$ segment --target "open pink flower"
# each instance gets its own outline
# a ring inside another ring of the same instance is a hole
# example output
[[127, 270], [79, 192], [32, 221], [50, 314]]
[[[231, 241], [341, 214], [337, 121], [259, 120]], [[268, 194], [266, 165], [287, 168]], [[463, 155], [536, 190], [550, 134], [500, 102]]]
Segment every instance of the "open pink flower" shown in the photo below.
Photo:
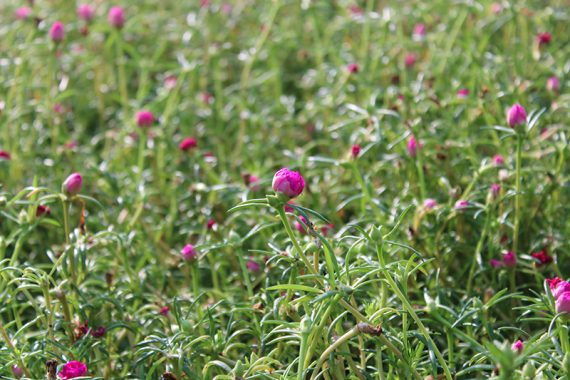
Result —
[[552, 293], [559, 283], [563, 281], [561, 278], [557, 277], [550, 279], [546, 279], [546, 281], [548, 284], [551, 291]]
[[404, 63], [407, 68], [410, 68], [414, 66], [417, 60], [417, 58], [416, 54], [412, 53], [409, 53], [405, 55], [404, 59]]
[[87, 371], [87, 367], [84, 363], [77, 361], [70, 361], [63, 366], [61, 370], [58, 374], [58, 377], [63, 380], [72, 379], [86, 375]]
[[304, 178], [302, 176], [299, 172], [292, 171], [287, 168], [283, 168], [275, 173], [272, 183], [272, 187], [275, 192], [286, 196], [292, 198], [299, 196], [302, 192], [305, 186]]
[[563, 293], [570, 292], [570, 284], [566, 281], [563, 280], [558, 283], [552, 292], [553, 295], [555, 299], [558, 299]]
[[463, 88], [462, 88], [457, 91], [457, 97], [461, 99], [463, 99], [469, 96], [470, 92], [469, 89]]
[[541, 32], [543, 33], [539, 33], [536, 38], [539, 46], [550, 44], [552, 37], [551, 33], [547, 32]]
[[546, 265], [552, 262], [553, 260], [552, 256], [549, 255], [546, 249], [546, 248], [541, 250], [540, 251], [531, 253], [532, 257], [537, 260], [536, 266], [541, 266]]

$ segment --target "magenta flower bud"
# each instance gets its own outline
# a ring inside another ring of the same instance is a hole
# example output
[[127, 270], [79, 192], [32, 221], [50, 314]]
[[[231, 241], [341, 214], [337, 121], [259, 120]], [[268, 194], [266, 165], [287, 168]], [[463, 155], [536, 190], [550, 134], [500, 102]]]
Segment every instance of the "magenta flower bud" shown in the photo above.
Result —
[[43, 205], [38, 205], [36, 211], [36, 217], [49, 216], [51, 215], [51, 211], [50, 207]]
[[469, 90], [465, 88], [462, 88], [457, 91], [457, 97], [461, 99], [463, 99], [469, 96], [470, 92]]
[[12, 373], [14, 376], [15, 377], [19, 379], [19, 378], [23, 377], [24, 374], [22, 368], [16, 365], [13, 365], [12, 368]]
[[207, 222], [207, 228], [208, 230], [212, 230], [214, 227], [216, 223], [217, 222], [213, 219], [209, 219]]
[[497, 199], [499, 195], [501, 190], [501, 186], [498, 184], [495, 183], [490, 186], [490, 192], [493, 198], [493, 199]]
[[293, 213], [295, 208], [291, 207], [292, 203], [288, 203], [284, 205], [284, 211], [287, 213]]
[[523, 342], [521, 340], [517, 340], [516, 342], [512, 344], [511, 349], [515, 352], [519, 354], [521, 354], [523, 350], [524, 346]]
[[525, 110], [520, 104], [516, 103], [508, 110], [507, 117], [507, 121], [510, 127], [513, 128], [517, 126], [526, 124], [527, 115]]
[[551, 33], [547, 32], [542, 32], [544, 33], [539, 33], [537, 36], [537, 42], [539, 46], [546, 45], [550, 43], [552, 39], [552, 37]]
[[139, 127], [144, 128], [152, 126], [155, 120], [153, 113], [147, 110], [143, 110], [136, 113], [136, 122]]
[[504, 165], [505, 161], [502, 155], [498, 154], [496, 154], [493, 158], [493, 162], [496, 166], [500, 166]]
[[77, 10], [77, 14], [79, 18], [87, 22], [89, 22], [93, 19], [95, 14], [95, 10], [91, 5], [87, 4], [82, 4], [78, 6]]
[[187, 151], [197, 146], [197, 142], [195, 138], [191, 137], [188, 137], [181, 141], [179, 145], [179, 149], [183, 151]]
[[56, 21], [51, 27], [49, 31], [49, 35], [52, 40], [53, 41], [57, 43], [61, 42], [64, 38], [65, 34], [64, 25], [60, 21]]
[[26, 20], [31, 16], [32, 12], [31, 8], [24, 6], [19, 8], [18, 8], [15, 13], [16, 18], [19, 20]]
[[562, 295], [563, 293], [570, 292], [570, 285], [567, 281], [561, 280], [556, 286], [552, 292], [553, 295], [555, 299], [556, 299]]
[[351, 63], [347, 65], [347, 70], [350, 74], [354, 74], [359, 72], [359, 65], [356, 63]]
[[558, 92], [560, 88], [560, 84], [559, 79], [555, 76], [551, 76], [553, 77], [548, 78], [546, 85], [547, 90], [551, 92]]
[[2, 150], [0, 150], [0, 160], [7, 160], [5, 161], [11, 160], [11, 156], [9, 152]]
[[511, 251], [509, 251], [503, 254], [503, 256], [502, 261], [503, 259], [503, 264], [507, 267], [513, 267], [515, 266], [517, 262], [517, 258], [515, 253]]
[[197, 252], [192, 244], [188, 244], [184, 246], [184, 247], [181, 251], [184, 260], [188, 261], [192, 261], [196, 260], [197, 256]]
[[95, 338], [100, 338], [104, 336], [106, 332], [106, 328], [102, 326], [101, 326], [93, 330], [92, 330], [90, 334]]
[[455, 210], [464, 210], [470, 206], [470, 205], [469, 201], [465, 200], [458, 200], [455, 204], [454, 206]]
[[557, 286], [557, 285], [564, 280], [560, 279], [562, 278], [557, 277], [550, 279], [546, 279], [546, 281], [548, 284], [551, 291], [552, 292], [554, 292], [554, 290]]
[[70, 361], [63, 366], [61, 370], [58, 374], [58, 377], [63, 380], [73, 379], [79, 377], [85, 376], [87, 373], [87, 367], [84, 363], [77, 361]]
[[168, 306], [164, 306], [160, 308], [159, 313], [164, 316], [168, 316], [170, 309], [170, 307]]
[[248, 260], [246, 264], [246, 268], [251, 272], [258, 272], [261, 268], [260, 264], [252, 260]]
[[322, 235], [324, 236], [328, 236], [333, 232], [334, 228], [334, 224], [330, 223], [332, 224], [327, 224], [323, 225], [320, 229]]
[[502, 266], [503, 264], [503, 262], [499, 260], [495, 259], [491, 259], [489, 262], [490, 265], [494, 268], [498, 268]]
[[248, 176], [248, 185], [252, 191], [259, 191], [261, 190], [260, 179], [256, 176], [252, 174]]
[[124, 11], [122, 7], [116, 6], [110, 9], [108, 13], [108, 18], [107, 18], [110, 25], [118, 29], [120, 29], [124, 26], [125, 20]]
[[68, 195], [74, 195], [80, 192], [82, 188], [83, 182], [83, 181], [82, 177], [80, 173], [74, 173], [67, 177], [67, 179], [63, 182], [62, 189], [63, 187], [63, 192], [67, 194]]
[[413, 53], [407, 53], [404, 59], [404, 63], [407, 68], [410, 68], [414, 66], [417, 60], [417, 56]]
[[418, 148], [420, 148], [424, 145], [422, 143], [418, 143], [414, 136], [412, 134], [408, 140], [407, 146], [407, 150], [410, 157], [414, 158], [416, 157]]
[[414, 25], [413, 36], [413, 38], [417, 40], [423, 40], [426, 34], [426, 28], [425, 24], [421, 23]]
[[359, 155], [361, 151], [361, 146], [357, 144], [354, 144], [351, 149], [351, 154], [353, 159], [356, 159]]
[[437, 205], [437, 201], [435, 199], [427, 198], [429, 199], [425, 199], [423, 205], [426, 210], [430, 210], [434, 209]]
[[556, 300], [556, 312], [559, 313], [570, 313], [570, 292], [567, 292], [560, 294], [558, 298]]
[[308, 226], [308, 223], [305, 217], [301, 216], [299, 218], [301, 222], [297, 221], [294, 222], [295, 227], [300, 234], [306, 234], [306, 226]]
[[289, 198], [293, 198], [298, 196], [302, 193], [305, 186], [305, 182], [303, 176], [298, 172], [292, 171], [287, 168], [283, 168], [275, 173], [272, 183], [272, 187], [275, 192], [279, 194], [282, 194]]

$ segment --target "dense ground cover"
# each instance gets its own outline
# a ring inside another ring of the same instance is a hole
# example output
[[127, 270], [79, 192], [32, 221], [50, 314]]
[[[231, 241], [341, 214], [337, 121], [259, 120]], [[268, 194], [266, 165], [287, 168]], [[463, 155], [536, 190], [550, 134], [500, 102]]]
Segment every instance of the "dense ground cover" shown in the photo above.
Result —
[[570, 206], [568, 148], [570, 45], [570, 9], [566, 1], [334, 1], [288, 0], [182, 1], [172, 0], [94, 1], [86, 6], [69, 0], [18, 1], [0, 3], [0, 337], [0, 378], [22, 378], [187, 379], [391, 379], [455, 378], [548, 379], [570, 378], [570, 348], [567, 316], [570, 312], [569, 257]]

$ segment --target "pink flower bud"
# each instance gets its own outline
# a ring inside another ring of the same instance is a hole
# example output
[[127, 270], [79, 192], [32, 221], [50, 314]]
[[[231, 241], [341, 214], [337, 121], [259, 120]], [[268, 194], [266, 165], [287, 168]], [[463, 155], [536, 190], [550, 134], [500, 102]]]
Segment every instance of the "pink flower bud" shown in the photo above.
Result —
[[246, 264], [246, 268], [251, 272], [258, 272], [261, 268], [260, 264], [252, 260], [248, 260]]
[[68, 195], [74, 195], [80, 192], [82, 188], [83, 182], [82, 176], [78, 173], [74, 173], [67, 177], [67, 178], [63, 183], [62, 188], [63, 186], [63, 192], [64, 192]]
[[535, 265], [539, 267], [551, 263], [553, 260], [552, 256], [549, 255], [546, 249], [547, 248], [545, 248], [540, 251], [531, 253], [531, 257], [533, 257], [537, 261]]
[[292, 213], [294, 212], [294, 208], [290, 206], [293, 204], [291, 202], [284, 204], [284, 211], [287, 213]]
[[507, 121], [510, 127], [513, 128], [517, 126], [526, 124], [527, 115], [525, 110], [520, 104], [516, 103], [508, 110], [507, 117]]
[[359, 155], [361, 151], [361, 146], [357, 144], [354, 144], [351, 149], [351, 154], [353, 159], [356, 159]]
[[298, 196], [302, 193], [305, 186], [305, 182], [304, 179], [300, 173], [292, 171], [287, 168], [283, 168], [275, 173], [272, 183], [272, 187], [275, 192], [286, 196], [290, 198], [293, 198]]
[[248, 176], [248, 185], [252, 191], [259, 191], [261, 190], [260, 179], [256, 176], [252, 174]]
[[136, 122], [138, 126], [143, 128], [152, 126], [155, 120], [153, 113], [147, 110], [141, 110], [143, 111], [139, 111], [136, 115]]
[[334, 228], [334, 224], [326, 224], [322, 226], [320, 230], [322, 235], [325, 236], [327, 236], [333, 232]]
[[184, 247], [181, 251], [184, 260], [188, 261], [192, 261], [196, 260], [197, 256], [197, 252], [192, 244], [188, 244], [184, 246]]
[[567, 292], [560, 294], [558, 298], [556, 300], [556, 312], [559, 313], [570, 313], [570, 292]]
[[546, 85], [547, 90], [551, 92], [558, 92], [560, 87], [560, 83], [558, 78], [555, 76], [550, 76], [552, 77], [548, 78]]
[[425, 199], [423, 205], [426, 210], [430, 210], [434, 209], [437, 205], [437, 201], [435, 199], [427, 198], [429, 199]]
[[470, 206], [470, 205], [469, 201], [465, 200], [458, 200], [455, 204], [454, 206], [455, 210], [464, 210]]
[[462, 88], [457, 91], [457, 97], [461, 99], [467, 98], [469, 96], [470, 92], [469, 90], [465, 88]]
[[537, 42], [539, 46], [546, 45], [550, 43], [552, 39], [552, 37], [551, 33], [547, 32], [542, 32], [544, 33], [539, 33], [537, 36]]
[[303, 235], [306, 234], [306, 229], [308, 225], [308, 223], [305, 217], [301, 216], [299, 216], [299, 218], [301, 222], [297, 221], [294, 222], [295, 227], [299, 233]]
[[195, 138], [191, 137], [188, 137], [181, 141], [179, 145], [179, 149], [183, 151], [187, 151], [197, 146], [197, 142]]
[[359, 72], [359, 65], [356, 63], [351, 63], [347, 65], [347, 70], [350, 74], [354, 74]]
[[95, 10], [91, 5], [87, 4], [82, 4], [78, 6], [77, 10], [77, 14], [79, 18], [87, 22], [89, 22], [93, 19], [95, 14]]
[[5, 161], [11, 160], [11, 156], [9, 152], [2, 150], [0, 150], [0, 160], [7, 160]]
[[523, 350], [524, 346], [523, 342], [520, 340], [518, 340], [514, 343], [513, 343], [511, 347], [513, 351], [519, 354], [521, 354]]
[[425, 24], [421, 23], [414, 25], [413, 36], [413, 38], [417, 40], [423, 40], [426, 34], [426, 28]]
[[16, 365], [13, 365], [12, 368], [12, 373], [14, 376], [15, 377], [19, 379], [19, 378], [23, 377], [24, 374], [23, 369]]
[[106, 332], [106, 328], [102, 326], [100, 326], [93, 330], [92, 329], [90, 334], [95, 338], [100, 338], [104, 336]]
[[19, 8], [18, 8], [15, 13], [16, 18], [19, 20], [26, 20], [31, 16], [32, 12], [31, 8], [24, 6]]
[[498, 268], [502, 266], [503, 265], [502, 261], [495, 259], [491, 259], [489, 262], [490, 265], [494, 268]]
[[36, 211], [36, 217], [49, 216], [51, 215], [51, 208], [43, 205], [38, 205]]
[[499, 195], [501, 190], [501, 186], [498, 184], [495, 183], [490, 186], [490, 192], [493, 198], [493, 199], [497, 199]]
[[209, 219], [207, 222], [207, 228], [208, 230], [212, 230], [214, 227], [216, 223], [217, 222], [213, 219]]
[[87, 366], [81, 362], [75, 361], [70, 361], [63, 366], [61, 370], [58, 374], [58, 377], [63, 380], [73, 379], [79, 377], [85, 376], [87, 372]]
[[560, 281], [556, 286], [552, 292], [553, 295], [555, 299], [559, 298], [563, 293], [570, 292], [570, 284], [566, 281]]
[[159, 313], [164, 316], [168, 316], [170, 309], [170, 307], [168, 306], [164, 306], [160, 308]]
[[122, 7], [116, 6], [110, 9], [108, 13], [108, 21], [110, 25], [118, 29], [122, 28], [124, 26], [125, 20], [124, 11]]
[[550, 279], [546, 279], [546, 281], [549, 285], [551, 291], [552, 293], [559, 283], [563, 281], [561, 278], [557, 277]]
[[177, 83], [177, 77], [174, 75], [169, 75], [164, 78], [164, 84], [165, 88], [170, 90], [175, 88]]
[[503, 254], [503, 256], [502, 261], [503, 259], [503, 264], [507, 267], [513, 267], [515, 266], [517, 262], [517, 258], [515, 253], [511, 251], [509, 251]]
[[502, 155], [498, 154], [496, 154], [493, 158], [493, 162], [496, 166], [500, 166], [504, 165], [505, 161]]
[[410, 157], [414, 158], [416, 157], [418, 148], [422, 148], [424, 144], [420, 142], [418, 145], [418, 143], [414, 136], [412, 134], [408, 140], [407, 146], [407, 150]]
[[410, 68], [414, 66], [417, 60], [417, 58], [416, 54], [412, 53], [407, 53], [404, 59], [404, 63], [407, 68]]
[[64, 26], [60, 21], [56, 21], [51, 27], [49, 31], [49, 35], [52, 40], [53, 41], [57, 43], [61, 42], [64, 38], [65, 35]]

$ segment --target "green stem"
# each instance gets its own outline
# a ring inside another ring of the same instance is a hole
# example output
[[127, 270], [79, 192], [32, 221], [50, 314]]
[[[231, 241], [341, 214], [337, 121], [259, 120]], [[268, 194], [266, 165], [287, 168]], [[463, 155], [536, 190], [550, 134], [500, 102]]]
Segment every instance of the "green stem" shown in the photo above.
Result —
[[283, 207], [276, 207], [276, 209], [288, 235], [293, 244], [298, 255], [311, 273], [316, 274], [313, 267], [304, 253], [297, 240], [286, 217], [285, 211], [284, 211]]
[[521, 172], [522, 150], [523, 138], [521, 134], [517, 134], [516, 160], [516, 167], [515, 171], [516, 181], [515, 209], [515, 223], [513, 237], [513, 250], [516, 254], [518, 250], [519, 238], [521, 207], [520, 203], [521, 201]]
[[469, 273], [468, 281], [467, 286], [467, 294], [469, 295], [471, 292], [473, 279], [476, 269], [477, 263], [482, 263], [481, 252], [489, 229], [491, 218], [490, 201], [488, 201], [486, 207], [487, 211], [487, 215], [484, 227], [479, 240], [476, 247], [475, 252]]

